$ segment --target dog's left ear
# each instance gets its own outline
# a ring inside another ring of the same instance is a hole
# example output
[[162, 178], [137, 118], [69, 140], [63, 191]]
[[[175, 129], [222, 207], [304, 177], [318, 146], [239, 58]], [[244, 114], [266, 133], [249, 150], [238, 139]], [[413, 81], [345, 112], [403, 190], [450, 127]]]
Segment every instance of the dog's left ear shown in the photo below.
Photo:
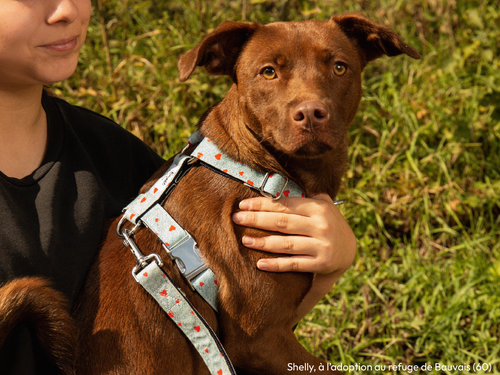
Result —
[[415, 59], [420, 59], [420, 56], [414, 48], [401, 41], [394, 31], [385, 26], [377, 24], [358, 13], [351, 13], [338, 16], [333, 16], [329, 21], [336, 23], [347, 36], [355, 41], [359, 53], [362, 58], [362, 64], [363, 68], [369, 62], [380, 57], [384, 54], [388, 56], [396, 56], [404, 53]]
[[197, 66], [204, 66], [209, 73], [216, 75], [228, 75], [236, 82], [235, 69], [235, 65], [244, 45], [259, 26], [253, 23], [225, 21], [218, 26], [215, 30], [206, 37], [195, 47], [182, 56], [178, 62], [178, 66], [181, 82], [187, 80]]

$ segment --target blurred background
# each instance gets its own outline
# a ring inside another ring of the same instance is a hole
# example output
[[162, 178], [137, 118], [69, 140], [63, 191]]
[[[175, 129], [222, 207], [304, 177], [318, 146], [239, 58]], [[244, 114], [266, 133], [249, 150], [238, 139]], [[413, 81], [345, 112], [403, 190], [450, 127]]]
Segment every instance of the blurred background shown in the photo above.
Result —
[[[422, 60], [414, 60], [404, 55], [393, 58], [384, 57], [369, 64], [364, 72], [364, 94], [358, 114], [350, 129], [349, 167], [338, 198], [347, 200], [341, 210], [358, 238], [358, 251], [355, 262], [329, 293], [297, 327], [297, 337], [310, 352], [332, 363], [373, 365], [441, 363], [448, 366], [484, 362], [491, 364], [491, 373], [500, 373], [500, 32], [500, 11], [497, 0], [390, 0], [350, 2], [343, 0], [225, 0], [215, 1], [187, 0], [93, 0], [93, 15], [77, 73], [69, 80], [51, 87], [56, 95], [109, 117], [139, 137], [166, 159], [181, 149], [204, 111], [223, 98], [231, 83], [228, 78], [209, 76], [199, 67], [186, 83], [178, 82], [177, 59], [224, 20], [247, 21], [262, 23], [313, 19], [327, 21], [331, 15], [355, 11], [393, 29], [422, 55]], [[467, 371], [426, 371], [426, 373], [461, 374]]]

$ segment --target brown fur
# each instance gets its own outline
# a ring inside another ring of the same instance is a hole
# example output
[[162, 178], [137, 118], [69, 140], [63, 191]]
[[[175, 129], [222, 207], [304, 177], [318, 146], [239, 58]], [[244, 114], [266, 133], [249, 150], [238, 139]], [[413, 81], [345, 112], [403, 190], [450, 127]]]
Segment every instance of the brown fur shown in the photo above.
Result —
[[34, 277], [27, 277], [14, 280], [0, 287], [0, 347], [2, 346], [9, 332], [19, 322], [28, 322], [36, 327], [35, 331], [40, 342], [57, 366], [67, 375], [74, 374], [74, 370], [76, 346], [76, 331], [73, 320], [70, 316], [67, 301], [63, 295], [51, 287], [50, 283], [43, 279]]
[[[418, 52], [403, 43], [390, 29], [376, 24], [357, 14], [333, 17], [329, 22], [312, 21], [271, 24], [264, 26], [247, 23], [224, 22], [198, 45], [181, 58], [179, 65], [181, 81], [186, 80], [197, 66], [204, 66], [209, 73], [229, 75], [234, 83], [224, 100], [209, 110], [200, 122], [201, 133], [212, 139], [226, 154], [258, 170], [278, 172], [289, 176], [302, 185], [308, 195], [327, 193], [333, 198], [337, 194], [347, 162], [347, 128], [353, 120], [361, 97], [361, 72], [368, 62], [385, 54], [392, 56], [404, 53], [418, 59]], [[288, 374], [288, 363], [308, 363], [317, 367], [322, 361], [309, 354], [296, 340], [291, 328], [298, 306], [311, 287], [313, 275], [306, 273], [266, 273], [255, 268], [257, 260], [271, 255], [246, 248], [240, 243], [243, 235], [264, 236], [265, 232], [235, 225], [230, 218], [241, 200], [259, 194], [240, 184], [196, 164], [166, 201], [165, 208], [196, 239], [205, 258], [220, 282], [220, 311], [218, 315], [195, 293], [191, 291], [164, 253], [158, 240], [147, 230], [140, 230], [134, 239], [144, 253], [159, 253], [164, 260], [166, 269], [217, 333], [239, 373], [268, 374]], [[104, 244], [90, 272], [74, 314], [80, 328], [77, 374], [208, 374], [205, 364], [174, 324], [132, 278], [130, 272], [136, 262], [115, 234], [116, 220], [108, 229]], [[266, 80], [261, 74], [265, 66], [273, 66], [278, 79]], [[332, 73], [335, 62], [347, 66], [346, 74], [339, 76]], [[168, 166], [168, 162], [143, 189], [148, 188]]]

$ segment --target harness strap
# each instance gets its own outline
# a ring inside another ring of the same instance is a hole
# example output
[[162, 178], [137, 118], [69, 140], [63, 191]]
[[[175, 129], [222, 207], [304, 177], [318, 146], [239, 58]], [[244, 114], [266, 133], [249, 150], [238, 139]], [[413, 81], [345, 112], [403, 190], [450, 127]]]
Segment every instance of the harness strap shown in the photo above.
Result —
[[212, 308], [217, 311], [218, 282], [215, 275], [206, 265], [199, 252], [195, 241], [189, 233], [182, 228], [158, 202], [163, 201], [170, 193], [185, 173], [190, 169], [191, 165], [187, 163], [193, 157], [178, 154], [169, 168], [161, 178], [146, 192], [140, 195], [124, 208], [124, 218], [136, 225], [143, 223], [159, 238], [166, 251], [175, 262], [181, 273], [187, 280], [192, 288], [197, 291]]
[[213, 272], [207, 266], [199, 252], [196, 242], [189, 233], [180, 226], [160, 204], [157, 203], [143, 215], [141, 219], [144, 224], [160, 239], [165, 250], [175, 262], [181, 273], [189, 282], [192, 288], [196, 290], [215, 311], [218, 311], [217, 306], [218, 282]]
[[153, 261], [143, 269], [136, 275], [136, 279], [157, 302], [161, 307], [183, 332], [191, 342], [201, 356], [212, 375], [237, 375], [224, 349], [220, 343], [216, 335], [204, 319], [189, 302], [175, 285], [168, 275], [161, 270], [157, 263]]
[[[130, 248], [139, 262], [132, 273], [137, 282], [141, 284], [191, 341], [213, 375], [237, 375], [218, 338], [203, 318], [189, 302], [170, 277], [160, 269], [162, 265], [160, 257], [156, 254], [144, 256], [131, 238], [137, 228], [143, 223], [159, 238], [166, 251], [175, 262], [180, 271], [194, 289], [217, 311], [218, 282], [214, 274], [205, 263], [192, 236], [179, 225], [161, 205], [179, 181], [192, 166], [188, 161], [198, 158], [202, 164], [208, 165], [226, 175], [241, 182], [265, 195], [276, 199], [282, 197], [305, 196], [303, 191], [294, 181], [277, 173], [265, 173], [256, 171], [247, 166], [224, 155], [208, 138], [203, 138], [198, 131], [189, 138], [189, 145], [199, 144], [190, 157], [179, 153], [170, 167], [160, 179], [145, 193], [141, 194], [124, 209], [125, 213], [118, 225], [117, 230], [118, 235], [124, 238], [124, 244]], [[125, 218], [137, 226], [131, 230], [120, 228]]]
[[127, 211], [125, 218], [132, 223], [137, 224], [144, 213], [148, 211], [152, 206], [165, 196], [167, 190], [172, 190], [176, 183], [180, 179], [177, 175], [181, 176], [191, 167], [185, 163], [192, 158], [178, 153], [174, 159], [173, 163], [161, 178], [157, 180], [153, 186], [146, 192], [137, 196], [130, 204], [125, 207], [123, 211]]
[[277, 199], [284, 195], [286, 197], [304, 197], [305, 193], [294, 181], [278, 173], [268, 173], [256, 171], [250, 167], [227, 156], [208, 138], [203, 138], [191, 155], [214, 168], [219, 170], [235, 179], [240, 181], [249, 187], [257, 190], [262, 194], [272, 198]]

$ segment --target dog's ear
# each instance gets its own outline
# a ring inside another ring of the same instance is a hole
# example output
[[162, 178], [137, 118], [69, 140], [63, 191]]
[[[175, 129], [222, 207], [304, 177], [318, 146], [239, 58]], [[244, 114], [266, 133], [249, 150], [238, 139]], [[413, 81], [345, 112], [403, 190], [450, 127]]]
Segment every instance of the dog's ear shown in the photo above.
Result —
[[404, 53], [415, 59], [419, 59], [421, 57], [414, 48], [401, 41], [394, 31], [385, 26], [377, 24], [358, 13], [351, 13], [338, 16], [333, 16], [329, 21], [336, 23], [349, 38], [354, 39], [357, 48], [362, 58], [362, 64], [363, 68], [369, 62], [380, 57], [384, 54], [388, 56], [396, 56]]
[[253, 23], [225, 21], [218, 26], [215, 30], [206, 37], [195, 47], [182, 56], [178, 62], [178, 66], [181, 82], [187, 80], [197, 66], [204, 66], [209, 73], [216, 75], [229, 75], [235, 82], [235, 65], [244, 45], [259, 26]]

